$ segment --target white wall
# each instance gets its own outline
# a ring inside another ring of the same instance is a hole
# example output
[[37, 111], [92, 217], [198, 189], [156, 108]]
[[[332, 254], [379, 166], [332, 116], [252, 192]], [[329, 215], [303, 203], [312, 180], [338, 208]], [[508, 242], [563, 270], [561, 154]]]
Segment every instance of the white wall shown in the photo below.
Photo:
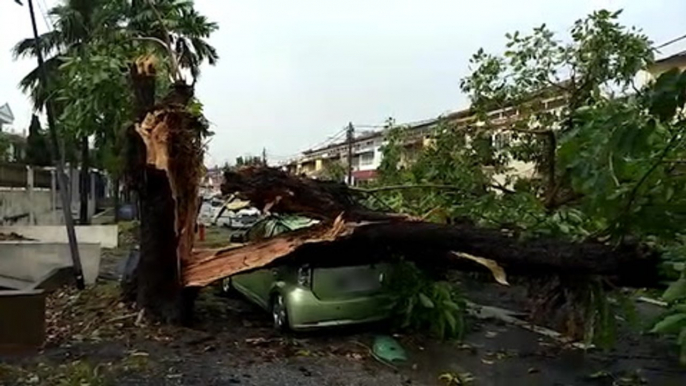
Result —
[[[48, 243], [29, 241], [0, 241], [0, 275], [28, 282], [35, 282], [54, 269], [68, 266], [72, 266], [71, 254], [68, 244], [60, 243]], [[100, 260], [100, 244], [79, 243], [78, 247], [85, 281], [88, 285], [94, 283], [98, 275]]]
[[[68, 243], [68, 239], [65, 225], [30, 225], [20, 226], [0, 226], [0, 234], [8, 234], [15, 233], [29, 239], [45, 242], [64, 243]], [[78, 225], [74, 227], [78, 243], [88, 243], [99, 244], [104, 248], [116, 248], [118, 244], [118, 225]]]

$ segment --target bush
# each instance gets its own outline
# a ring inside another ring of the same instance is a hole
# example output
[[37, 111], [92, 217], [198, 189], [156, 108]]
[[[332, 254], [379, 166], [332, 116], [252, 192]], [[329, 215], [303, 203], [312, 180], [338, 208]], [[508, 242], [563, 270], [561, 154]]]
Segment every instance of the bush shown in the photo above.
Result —
[[411, 263], [403, 262], [398, 265], [390, 282], [390, 289], [395, 298], [394, 311], [394, 320], [398, 321], [398, 327], [430, 332], [441, 339], [454, 338], [462, 338], [464, 331], [464, 318], [465, 302], [455, 286], [445, 281], [434, 281]]

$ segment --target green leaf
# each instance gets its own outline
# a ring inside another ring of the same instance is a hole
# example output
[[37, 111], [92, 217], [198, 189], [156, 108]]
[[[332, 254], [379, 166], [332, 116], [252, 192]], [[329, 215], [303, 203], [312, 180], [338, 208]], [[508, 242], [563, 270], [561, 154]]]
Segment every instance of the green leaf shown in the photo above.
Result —
[[682, 346], [686, 345], [686, 326], [684, 327], [683, 327], [677, 339], [677, 344], [682, 345]]
[[421, 303], [425, 308], [434, 308], [435, 306], [432, 300], [427, 296], [423, 293], [419, 293], [418, 296]]
[[448, 300], [442, 302], [448, 309], [458, 312], [460, 312], [462, 309], [459, 305], [452, 301]]
[[445, 308], [444, 313], [445, 317], [451, 330], [451, 334], [455, 334], [457, 331], [457, 322], [455, 317], [451, 311]]
[[654, 333], [669, 334], [675, 333], [680, 330], [684, 327], [686, 327], [686, 314], [682, 313], [671, 315], [666, 317], [662, 320], [656, 324], [650, 332]]
[[686, 297], [686, 278], [683, 274], [679, 279], [671, 284], [667, 289], [662, 296], [662, 299], [668, 302], [672, 302]]

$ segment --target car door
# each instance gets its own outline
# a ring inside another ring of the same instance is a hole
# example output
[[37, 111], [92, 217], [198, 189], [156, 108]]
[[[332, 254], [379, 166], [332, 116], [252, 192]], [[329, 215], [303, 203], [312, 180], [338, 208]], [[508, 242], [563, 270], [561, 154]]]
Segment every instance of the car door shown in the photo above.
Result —
[[238, 291], [242, 293], [251, 300], [267, 310], [269, 308], [270, 294], [277, 276], [275, 269], [267, 268], [241, 274], [234, 275], [232, 278], [232, 284]]

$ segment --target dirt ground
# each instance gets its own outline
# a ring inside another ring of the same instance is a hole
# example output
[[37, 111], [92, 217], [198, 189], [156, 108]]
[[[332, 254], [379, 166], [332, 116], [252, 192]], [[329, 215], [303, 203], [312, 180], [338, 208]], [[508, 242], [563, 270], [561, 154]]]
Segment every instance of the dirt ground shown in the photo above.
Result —
[[[395, 335], [409, 354], [408, 362], [396, 368], [376, 361], [370, 351], [375, 334], [389, 334], [389, 328], [384, 325], [364, 326], [354, 329], [321, 331], [317, 333], [278, 335], [271, 329], [268, 315], [239, 296], [218, 297], [218, 288], [209, 287], [203, 290], [196, 305], [196, 324], [191, 328], [169, 327], [137, 322], [137, 312], [118, 301], [117, 270], [130, 247], [131, 240], [127, 239], [130, 225], [124, 225], [120, 248], [103, 252], [102, 277], [98, 284], [80, 293], [73, 289], [58, 291], [50, 296], [48, 306], [48, 342], [40, 353], [0, 357], [0, 385], [57, 385], [61, 386], [154, 385], [314, 385], [318, 386], [427, 385], [463, 384], [478, 385], [686, 385], [686, 372], [677, 366], [675, 350], [670, 344], [637, 334], [622, 334], [616, 349], [607, 352], [574, 350], [529, 331], [497, 322], [470, 320], [470, 329], [463, 342], [441, 342], [416, 334]], [[466, 287], [467, 297], [476, 302], [517, 308], [516, 291], [502, 289], [495, 285], [475, 283]], [[221, 245], [228, 237], [226, 230], [209, 228], [205, 246]]]

